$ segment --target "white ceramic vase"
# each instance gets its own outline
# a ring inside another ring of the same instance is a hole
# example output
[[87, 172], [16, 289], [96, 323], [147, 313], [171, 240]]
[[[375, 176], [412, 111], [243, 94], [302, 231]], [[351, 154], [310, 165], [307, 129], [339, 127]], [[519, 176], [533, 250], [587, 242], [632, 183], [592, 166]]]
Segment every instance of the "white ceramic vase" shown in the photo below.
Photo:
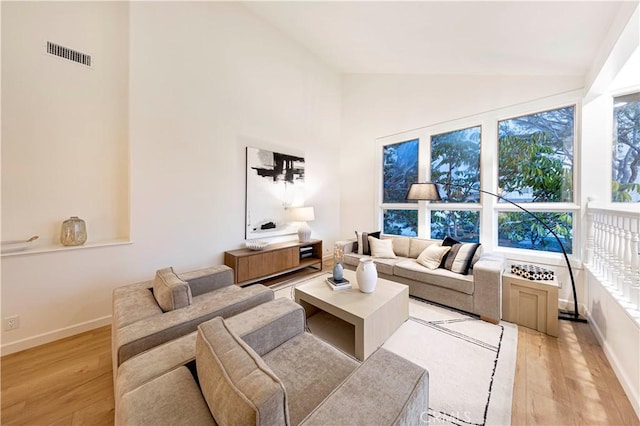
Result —
[[359, 260], [359, 264], [356, 270], [356, 278], [358, 286], [361, 292], [366, 293], [372, 293], [375, 289], [377, 282], [377, 270], [372, 258], [363, 258]]

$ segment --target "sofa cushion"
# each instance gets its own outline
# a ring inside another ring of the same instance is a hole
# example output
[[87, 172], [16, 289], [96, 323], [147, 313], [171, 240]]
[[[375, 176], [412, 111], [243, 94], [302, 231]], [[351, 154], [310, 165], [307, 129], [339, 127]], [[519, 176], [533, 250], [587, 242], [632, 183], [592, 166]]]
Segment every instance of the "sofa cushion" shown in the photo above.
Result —
[[396, 256], [403, 257], [409, 257], [409, 251], [411, 239], [410, 237], [397, 236], [393, 235], [381, 235], [381, 239], [391, 239], [393, 242], [393, 250]]
[[416, 238], [411, 238], [409, 254], [409, 257], [415, 259], [430, 245], [434, 244], [441, 245], [441, 240], [424, 239]]
[[384, 240], [376, 238], [369, 236], [368, 240], [371, 251], [371, 256], [378, 258], [396, 258], [393, 248], [393, 240], [388, 239]]
[[343, 259], [344, 264], [352, 266], [357, 267], [361, 258], [367, 257], [367, 256], [355, 253], [345, 253]]
[[429, 392], [429, 373], [421, 367], [381, 347], [375, 352], [300, 424], [305, 425], [315, 425], [322, 426], [338, 424], [365, 425], [415, 425], [427, 423]]
[[283, 384], [273, 372], [255, 352], [234, 333], [229, 330], [222, 318], [218, 317], [198, 326], [198, 334], [196, 342], [196, 361], [198, 376], [202, 392], [217, 424], [248, 424], [259, 425], [290, 424], [287, 406], [287, 395]]
[[[394, 274], [394, 267], [397, 263], [407, 259], [401, 257], [397, 257], [392, 259], [382, 258], [374, 258], [374, 262], [376, 266], [377, 272], [381, 274], [392, 275]], [[368, 256], [349, 253], [344, 255], [344, 264], [357, 268], [360, 259], [370, 257]]]
[[364, 232], [356, 231], [356, 236], [357, 240], [355, 244], [354, 251], [358, 253], [358, 254], [369, 255], [371, 254], [368, 238], [370, 236], [374, 238], [380, 238], [381, 231], [379, 231], [368, 233], [370, 232]]
[[179, 278], [188, 283], [193, 297], [197, 296], [204, 293], [213, 291], [226, 286], [233, 285], [234, 282], [233, 269], [224, 265], [218, 265], [185, 273], [179, 274]]
[[432, 270], [436, 269], [440, 267], [442, 261], [450, 250], [452, 247], [444, 246], [440, 246], [433, 244], [425, 249], [419, 256], [417, 259], [418, 263]]
[[115, 425], [212, 425], [216, 424], [195, 380], [187, 367], [179, 367], [148, 382], [125, 394], [118, 403], [115, 421]]
[[298, 424], [353, 372], [357, 368], [359, 363], [332, 346], [325, 343], [315, 336], [306, 332], [298, 335], [279, 346], [267, 354], [263, 358], [265, 362], [280, 379], [287, 390], [288, 405], [291, 424]]
[[479, 243], [457, 243], [452, 246], [450, 251], [447, 256], [444, 267], [452, 272], [459, 273], [464, 275], [468, 274], [469, 269], [473, 258], [477, 249], [480, 245]]
[[406, 260], [405, 258], [397, 257], [392, 259], [384, 258], [374, 258], [374, 262], [376, 266], [377, 271], [381, 274], [392, 275], [394, 274], [394, 266], [399, 262]]
[[113, 293], [112, 316], [113, 328], [117, 329], [147, 318], [163, 314], [163, 312], [154, 296], [152, 286], [152, 280], [119, 287], [114, 289]]
[[187, 282], [180, 279], [174, 272], [172, 267], [157, 270], [153, 285], [153, 294], [158, 304], [164, 312], [167, 312], [188, 306], [192, 303], [192, 297], [191, 290]]
[[196, 331], [198, 325], [205, 321], [218, 316], [229, 317], [237, 314], [274, 299], [274, 292], [262, 285], [257, 284], [245, 288], [241, 288], [235, 285], [223, 287], [218, 290], [202, 294], [193, 298], [193, 302], [189, 307], [151, 316], [117, 329], [114, 333], [114, 366], [119, 365], [133, 356], [168, 341]]
[[258, 355], [262, 356], [297, 335], [304, 332], [306, 323], [305, 312], [302, 306], [287, 298], [283, 297], [263, 304], [232, 317], [225, 319], [226, 325], [243, 339]]
[[474, 291], [474, 285], [473, 276], [460, 274], [444, 269], [440, 269], [430, 270], [420, 264], [414, 259], [406, 259], [396, 264], [394, 268], [394, 274], [397, 276], [428, 284], [453, 290], [471, 295]]
[[197, 331], [184, 336], [170, 341], [130, 358], [117, 368], [117, 377], [114, 394], [117, 401], [126, 393], [152, 380], [187, 364], [195, 359], [195, 347]]

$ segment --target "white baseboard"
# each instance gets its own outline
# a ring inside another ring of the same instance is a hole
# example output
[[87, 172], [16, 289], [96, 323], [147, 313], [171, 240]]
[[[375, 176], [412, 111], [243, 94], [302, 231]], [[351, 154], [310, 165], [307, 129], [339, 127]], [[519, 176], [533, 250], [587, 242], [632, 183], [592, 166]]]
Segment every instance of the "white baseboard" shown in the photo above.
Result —
[[[574, 310], [574, 304], [573, 300], [559, 299], [558, 301], [559, 309], [567, 310], [573, 312]], [[579, 302], [578, 304], [578, 308], [579, 314], [584, 315], [586, 314], [587, 310], [585, 305]]]
[[637, 416], [640, 418], [640, 395], [637, 394], [623, 370], [620, 366], [620, 363], [614, 352], [610, 347], [593, 318], [589, 315], [588, 317], [589, 325], [601, 346], [608, 360], [627, 396]]
[[98, 328], [107, 325], [111, 324], [112, 315], [109, 315], [104, 317], [63, 328], [9, 343], [3, 344], [0, 348], [0, 354], [3, 356], [38, 346], [71, 336]]

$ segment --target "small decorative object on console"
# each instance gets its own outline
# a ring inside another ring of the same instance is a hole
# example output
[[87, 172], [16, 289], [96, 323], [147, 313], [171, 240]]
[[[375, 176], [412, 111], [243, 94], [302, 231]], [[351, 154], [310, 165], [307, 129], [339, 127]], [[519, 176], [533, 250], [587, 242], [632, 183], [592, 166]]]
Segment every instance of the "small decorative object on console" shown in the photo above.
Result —
[[511, 273], [533, 281], [536, 280], [548, 280], [550, 281], [554, 279], [554, 272], [550, 270], [533, 265], [522, 264], [520, 265], [515, 264], [511, 266]]
[[86, 225], [85, 221], [76, 216], [73, 216], [63, 222], [61, 230], [60, 242], [65, 246], [75, 246], [84, 244], [87, 239]]
[[265, 241], [257, 241], [253, 240], [255, 241], [247, 241], [246, 240], [245, 245], [248, 249], [258, 251], [258, 250], [262, 250], [267, 247], [269, 243]]
[[300, 250], [300, 257], [301, 259], [313, 257], [314, 255], [313, 247], [311, 246], [303, 246], [305, 247], [300, 247], [299, 252]]

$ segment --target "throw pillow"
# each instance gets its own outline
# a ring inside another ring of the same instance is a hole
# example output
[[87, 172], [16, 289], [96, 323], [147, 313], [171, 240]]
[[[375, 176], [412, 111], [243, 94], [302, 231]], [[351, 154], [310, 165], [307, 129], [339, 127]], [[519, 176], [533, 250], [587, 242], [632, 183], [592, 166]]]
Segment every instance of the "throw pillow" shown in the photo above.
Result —
[[153, 294], [158, 304], [164, 312], [167, 312], [188, 306], [192, 303], [192, 296], [190, 288], [187, 282], [181, 280], [174, 272], [172, 267], [157, 270], [153, 285]]
[[470, 271], [472, 270], [474, 266], [479, 260], [482, 256], [483, 252], [483, 247], [480, 245], [477, 249], [472, 259], [470, 266]]
[[370, 233], [366, 232], [362, 232], [356, 231], [356, 235], [357, 239], [356, 243], [357, 249], [355, 247], [353, 251], [363, 255], [371, 255], [368, 239], [369, 236], [379, 239], [380, 235], [380, 231]]
[[[441, 245], [444, 246], [448, 246], [452, 247], [456, 244], [460, 244], [461, 242], [454, 239], [448, 236], [446, 236], [443, 241]], [[445, 269], [445, 263], [448, 256], [448, 252], [442, 259], [441, 263], [439, 267]]]
[[379, 258], [396, 258], [393, 248], [393, 240], [389, 239], [379, 239], [369, 236], [368, 239], [371, 251], [371, 256]]
[[479, 243], [460, 243], [452, 245], [450, 252], [447, 255], [444, 268], [464, 275], [468, 274], [471, 262], [477, 249], [480, 245]]
[[429, 246], [418, 256], [417, 261], [420, 264], [432, 270], [437, 269], [440, 265], [442, 260], [445, 256], [452, 248], [449, 246], [440, 246], [434, 244]]
[[457, 244], [462, 243], [448, 236], [446, 236], [442, 243], [442, 246], [454, 246], [452, 245]]

